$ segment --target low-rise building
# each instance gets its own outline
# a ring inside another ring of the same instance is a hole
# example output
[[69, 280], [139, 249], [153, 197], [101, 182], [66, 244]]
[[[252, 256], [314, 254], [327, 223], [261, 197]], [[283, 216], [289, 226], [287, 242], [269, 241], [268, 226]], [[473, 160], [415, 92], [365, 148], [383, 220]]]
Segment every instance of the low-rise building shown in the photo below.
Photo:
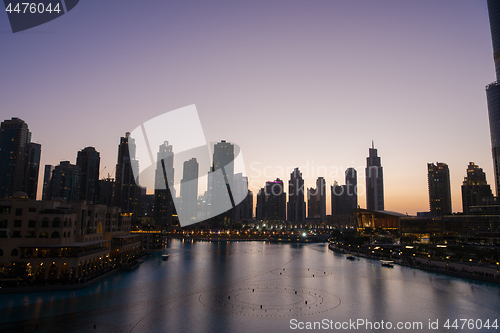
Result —
[[[141, 251], [140, 242], [136, 236], [130, 234], [131, 217], [121, 214], [119, 208], [102, 205], [90, 205], [83, 202], [69, 203], [59, 198], [49, 201], [38, 201], [29, 199], [24, 192], [18, 192], [10, 199], [0, 200], [0, 277], [8, 277], [13, 270], [19, 271], [20, 266], [27, 271], [16, 274], [41, 279], [77, 278], [87, 276], [98, 272], [122, 261], [130, 259], [138, 255]], [[127, 239], [126, 246], [122, 243], [123, 238]]]

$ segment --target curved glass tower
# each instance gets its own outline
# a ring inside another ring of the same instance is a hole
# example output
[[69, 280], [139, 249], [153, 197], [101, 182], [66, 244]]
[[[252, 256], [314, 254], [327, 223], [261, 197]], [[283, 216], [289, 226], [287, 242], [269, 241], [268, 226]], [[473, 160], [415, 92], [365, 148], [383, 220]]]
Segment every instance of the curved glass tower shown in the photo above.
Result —
[[500, 82], [499, 84], [500, 76], [500, 0], [488, 0], [488, 9], [492, 39], [493, 53], [497, 80], [486, 87], [487, 100], [488, 106], [490, 130], [492, 149], [492, 154], [494, 166], [496, 195], [499, 196], [500, 184]]

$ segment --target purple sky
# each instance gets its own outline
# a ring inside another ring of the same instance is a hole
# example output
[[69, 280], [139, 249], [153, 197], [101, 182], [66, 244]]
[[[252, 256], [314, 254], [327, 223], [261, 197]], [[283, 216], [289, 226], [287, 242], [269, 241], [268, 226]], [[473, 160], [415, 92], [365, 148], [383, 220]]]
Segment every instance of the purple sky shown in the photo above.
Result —
[[[57, 164], [62, 160], [76, 161], [77, 150], [93, 145], [101, 154], [101, 168], [106, 167], [103, 176], [114, 171], [119, 137], [156, 115], [195, 103], [208, 141], [225, 140], [236, 143], [242, 148], [252, 191], [278, 176], [288, 181], [290, 172], [285, 168], [309, 165], [309, 172], [304, 174], [307, 186], [314, 186], [316, 176], [324, 176], [328, 187], [336, 180], [344, 184], [343, 170], [352, 165], [358, 170], [358, 183], [364, 183], [364, 168], [372, 139], [384, 165], [385, 208], [409, 214], [428, 210], [427, 163], [439, 161], [450, 165], [453, 211], [462, 211], [460, 188], [468, 163], [472, 160], [486, 171], [488, 183], [493, 184], [492, 165], [485, 86], [495, 79], [486, 1], [452, 0], [430, 1], [333, 1], [161, 1], [85, 0], [61, 18], [24, 32], [12, 34], [6, 14], [0, 14], [0, 52], [3, 64], [0, 68], [1, 119], [20, 117], [28, 123], [34, 141], [42, 144], [42, 164]], [[360, 207], [366, 207], [365, 195], [359, 197]], [[269, 177], [263, 176], [265, 166]]]

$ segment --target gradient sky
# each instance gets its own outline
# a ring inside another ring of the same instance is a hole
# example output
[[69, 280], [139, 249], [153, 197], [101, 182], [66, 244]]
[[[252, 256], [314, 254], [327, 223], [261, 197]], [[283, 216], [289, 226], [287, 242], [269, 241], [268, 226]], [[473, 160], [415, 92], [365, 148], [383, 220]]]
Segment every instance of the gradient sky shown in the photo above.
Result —
[[[196, 104], [208, 142], [225, 140], [239, 144], [243, 153], [251, 188], [255, 194], [265, 181], [280, 177], [288, 181], [291, 170], [284, 172], [288, 167], [309, 166], [309, 170], [302, 169], [307, 186], [314, 186], [316, 176], [325, 176], [328, 188], [335, 180], [344, 184], [343, 170], [352, 165], [358, 170], [358, 183], [364, 183], [364, 169], [369, 148], [373, 139], [384, 168], [385, 209], [411, 214], [428, 210], [427, 163], [440, 161], [450, 165], [453, 211], [462, 211], [460, 188], [470, 160], [484, 169], [489, 183], [494, 184], [485, 86], [495, 80], [495, 75], [486, 1], [455, 0], [403, 1], [399, 0], [313, 1], [170, 1], [84, 0], [67, 15], [38, 27], [15, 34], [11, 32], [6, 13], [0, 15], [0, 119], [19, 117], [28, 123], [34, 141], [42, 144], [41, 179], [44, 164], [57, 164], [62, 160], [76, 161], [77, 150], [93, 145], [101, 154], [101, 168], [107, 167], [101, 176], [114, 172], [120, 136], [157, 115], [191, 104]], [[366, 207], [365, 195], [359, 197], [360, 207]]]

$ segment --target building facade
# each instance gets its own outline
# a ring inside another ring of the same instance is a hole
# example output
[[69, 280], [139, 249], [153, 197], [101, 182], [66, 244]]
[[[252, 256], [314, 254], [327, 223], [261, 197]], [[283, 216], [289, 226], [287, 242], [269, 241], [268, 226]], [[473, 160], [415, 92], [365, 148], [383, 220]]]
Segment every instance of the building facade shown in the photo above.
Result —
[[41, 154], [41, 145], [31, 142], [31, 133], [26, 122], [18, 118], [11, 118], [13, 119], [3, 121], [0, 126], [0, 198], [9, 198], [15, 193], [21, 191], [27, 193], [31, 199], [36, 199], [36, 195], [38, 182], [39, 166]]
[[488, 8], [493, 50], [493, 56], [495, 65], [496, 77], [496, 81], [490, 84], [486, 88], [487, 102], [488, 108], [490, 131], [492, 153], [495, 179], [496, 195], [500, 197], [500, 85], [498, 81], [500, 78], [500, 2], [496, 0], [487, 0]]
[[155, 173], [155, 178], [154, 201], [153, 207], [154, 223], [162, 228], [162, 230], [165, 230], [172, 226], [172, 216], [175, 209], [174, 207], [173, 198], [175, 196], [174, 181], [174, 159], [173, 146], [169, 144], [166, 140], [159, 148], [157, 155], [157, 161]]
[[195, 157], [191, 159], [183, 163], [183, 177], [181, 181], [180, 187], [181, 203], [181, 211], [177, 213], [182, 214], [183, 219], [186, 220], [192, 221], [197, 219], [198, 205], [198, 181], [199, 165]]
[[365, 170], [366, 184], [366, 195], [367, 209], [369, 210], [384, 211], [384, 199], [383, 176], [383, 168], [381, 165], [381, 160], [377, 153], [377, 149], [374, 148], [374, 145], [372, 141], [372, 148], [369, 149], [369, 155], [367, 158], [367, 166]]
[[96, 203], [98, 200], [99, 189], [98, 191], [99, 181], [100, 155], [94, 147], [86, 147], [78, 152], [77, 155], [76, 165], [80, 167], [81, 174], [80, 181], [80, 199], [86, 201], [90, 203]]
[[138, 176], [138, 162], [135, 158], [135, 140], [130, 137], [130, 133], [127, 132], [125, 137], [121, 137], [119, 146], [118, 147], [118, 157], [116, 167], [115, 189], [114, 198], [114, 205], [121, 208], [122, 212], [132, 214], [133, 219], [137, 218], [140, 208], [140, 201], [141, 191], [138, 183], [138, 179], [135, 179], [134, 174]]
[[306, 219], [306, 204], [304, 198], [304, 181], [301, 173], [298, 168], [295, 168], [293, 172], [290, 175], [289, 186], [289, 190], [288, 195], [289, 197], [287, 209], [287, 220], [290, 222], [304, 222]]
[[121, 214], [119, 208], [100, 205], [89, 205], [85, 203], [69, 203], [59, 198], [55, 200], [45, 201], [37, 201], [29, 199], [24, 192], [18, 192], [10, 199], [0, 200], [0, 275], [8, 276], [14, 265], [23, 267], [25, 277], [32, 280], [42, 279], [76, 279], [96, 274], [115, 263], [132, 258], [141, 252], [140, 241], [130, 234], [131, 220], [129, 214]]
[[446, 163], [442, 163], [436, 162], [436, 164], [428, 163], [428, 186], [429, 200], [430, 212], [432, 216], [439, 216], [450, 215], [452, 211], [451, 190], [449, 169]]
[[358, 208], [357, 177], [357, 173], [355, 169], [351, 167], [346, 170], [345, 175], [345, 185], [339, 185], [336, 181], [331, 188], [331, 196], [332, 216], [339, 215], [346, 215], [350, 214], [352, 210]]
[[81, 194], [80, 190], [81, 182], [81, 171], [79, 166], [71, 164], [69, 161], [61, 161], [59, 165], [55, 166], [50, 177], [48, 191], [46, 197], [50, 200], [57, 198], [61, 198], [66, 201], [71, 202], [81, 200]]
[[465, 177], [461, 188], [462, 192], [462, 199], [463, 213], [467, 215], [471, 213], [470, 208], [473, 206], [483, 206], [488, 199], [492, 199], [493, 195], [490, 187], [487, 183], [485, 174], [481, 168], [480, 168], [472, 162], [470, 162], [467, 169], [467, 176]]

